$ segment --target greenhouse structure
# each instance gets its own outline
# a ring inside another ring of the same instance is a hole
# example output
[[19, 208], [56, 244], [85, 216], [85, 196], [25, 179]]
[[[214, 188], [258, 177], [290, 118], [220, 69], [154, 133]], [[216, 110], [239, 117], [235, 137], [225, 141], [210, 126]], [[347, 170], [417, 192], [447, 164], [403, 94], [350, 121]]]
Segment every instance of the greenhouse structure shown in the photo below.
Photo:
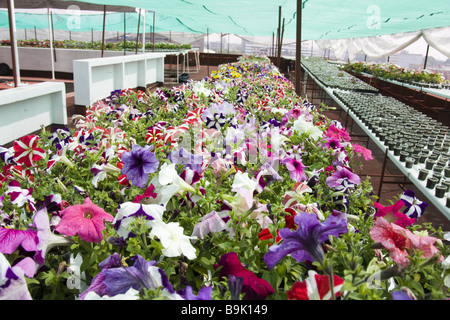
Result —
[[272, 318], [300, 307], [292, 300], [336, 300], [334, 306], [345, 300], [450, 300], [450, 5], [449, 1], [262, 0], [258, 1], [154, 0], [0, 0], [0, 300], [171, 300], [167, 315], [205, 317], [252, 316]]

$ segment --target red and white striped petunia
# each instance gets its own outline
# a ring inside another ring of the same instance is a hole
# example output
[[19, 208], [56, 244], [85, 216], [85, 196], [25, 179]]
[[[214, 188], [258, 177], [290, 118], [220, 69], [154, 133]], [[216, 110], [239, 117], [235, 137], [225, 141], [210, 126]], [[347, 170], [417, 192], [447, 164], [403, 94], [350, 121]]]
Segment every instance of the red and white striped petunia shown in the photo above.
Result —
[[32, 135], [28, 135], [23, 137], [18, 141], [14, 141], [14, 151], [15, 151], [14, 155], [16, 163], [23, 163], [26, 167], [30, 167], [35, 166], [35, 162], [43, 158], [46, 154], [44, 150], [37, 147], [38, 136]]
[[[330, 279], [328, 275], [320, 275], [311, 269], [308, 273], [308, 277], [302, 282], [297, 282], [292, 286], [291, 290], [287, 291], [288, 299], [291, 300], [332, 300], [332, 293], [330, 289]], [[335, 297], [339, 297], [341, 294], [340, 290], [341, 290], [344, 283], [343, 279], [333, 274], [333, 293]]]

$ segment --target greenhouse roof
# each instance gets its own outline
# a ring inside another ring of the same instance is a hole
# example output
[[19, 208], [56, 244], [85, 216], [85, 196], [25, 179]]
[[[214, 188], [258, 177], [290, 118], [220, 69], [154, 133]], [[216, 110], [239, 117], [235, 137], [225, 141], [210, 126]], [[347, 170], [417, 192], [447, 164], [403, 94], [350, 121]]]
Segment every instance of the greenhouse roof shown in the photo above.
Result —
[[[284, 39], [296, 39], [296, 29], [297, 1], [293, 0], [181, 0], [132, 0], [128, 1], [118, 0], [89, 0], [77, 1], [51, 0], [48, 5], [53, 8], [66, 8], [70, 5], [78, 5], [81, 9], [102, 10], [103, 5], [107, 5], [107, 11], [133, 11], [137, 8], [153, 11], [166, 17], [165, 20], [157, 20], [156, 30], [187, 31], [197, 33], [230, 33], [251, 36], [272, 36], [276, 32], [279, 22], [279, 10], [281, 6], [281, 18], [285, 20]], [[448, 0], [431, 0], [426, 2], [422, 0], [394, 1], [390, 0], [329, 0], [325, 1], [317, 0], [302, 0], [302, 40], [339, 39], [365, 37], [401, 33], [450, 26], [450, 4]], [[16, 8], [28, 8], [46, 7], [46, 2], [42, 0], [15, 0]], [[4, 8], [7, 1], [1, 0], [0, 6]], [[89, 29], [93, 26], [89, 24], [84, 27]]]

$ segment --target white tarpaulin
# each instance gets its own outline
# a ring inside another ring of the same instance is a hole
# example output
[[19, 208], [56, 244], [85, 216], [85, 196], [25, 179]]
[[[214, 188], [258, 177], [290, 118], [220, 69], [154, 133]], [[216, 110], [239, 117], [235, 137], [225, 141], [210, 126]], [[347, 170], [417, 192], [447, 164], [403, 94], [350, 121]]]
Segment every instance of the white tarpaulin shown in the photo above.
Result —
[[373, 59], [383, 58], [391, 55], [407, 47], [422, 37], [429, 45], [448, 57], [450, 57], [450, 27], [430, 29], [428, 30], [379, 36], [359, 38], [337, 39], [333, 39], [315, 40], [321, 50], [332, 49], [337, 59], [342, 59], [348, 52], [348, 58], [351, 60], [355, 58], [357, 54], [362, 53]]

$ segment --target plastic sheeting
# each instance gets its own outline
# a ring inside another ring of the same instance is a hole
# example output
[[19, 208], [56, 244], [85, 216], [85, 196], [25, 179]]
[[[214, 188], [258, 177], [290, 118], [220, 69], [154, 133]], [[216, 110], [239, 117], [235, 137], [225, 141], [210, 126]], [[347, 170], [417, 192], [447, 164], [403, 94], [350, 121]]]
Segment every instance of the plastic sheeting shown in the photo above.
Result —
[[422, 31], [418, 31], [391, 35], [385, 35], [372, 37], [356, 38], [329, 40], [315, 40], [321, 50], [332, 49], [337, 59], [343, 59], [348, 53], [348, 59], [353, 60], [360, 52], [371, 58], [377, 59], [389, 56], [405, 48], [422, 37], [431, 46], [448, 57], [450, 57], [450, 27], [443, 27], [445, 28], [430, 29]]

